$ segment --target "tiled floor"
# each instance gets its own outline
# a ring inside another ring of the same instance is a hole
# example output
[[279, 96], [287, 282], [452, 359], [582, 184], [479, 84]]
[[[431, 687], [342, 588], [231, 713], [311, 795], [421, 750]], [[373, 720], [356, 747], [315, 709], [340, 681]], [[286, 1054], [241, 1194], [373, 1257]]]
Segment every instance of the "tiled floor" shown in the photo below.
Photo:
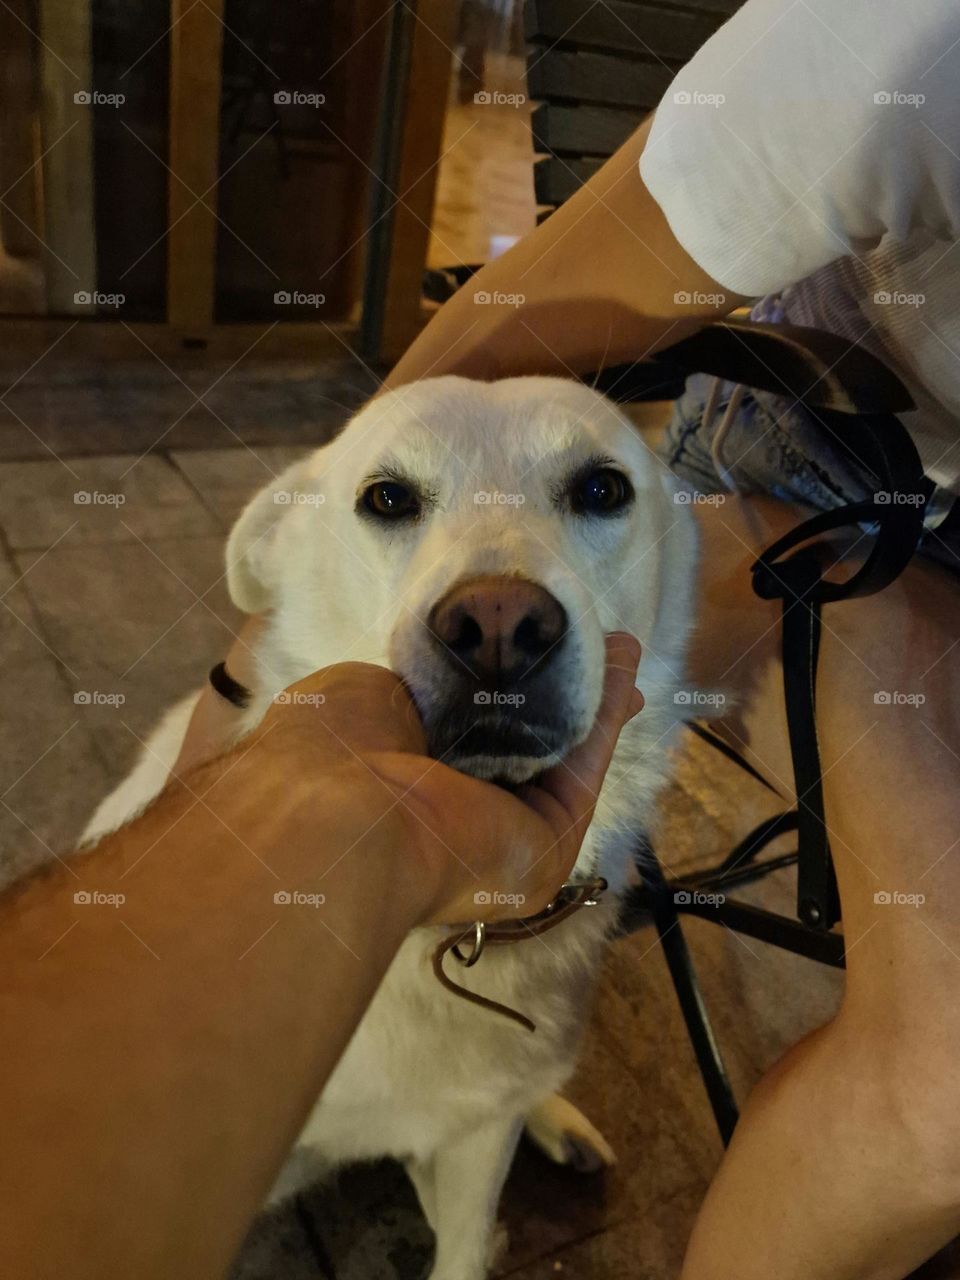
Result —
[[54, 364], [47, 357], [38, 374], [24, 377], [0, 367], [0, 460], [111, 453], [139, 455], [152, 449], [161, 451], [267, 446], [271, 444], [316, 443], [326, 438], [374, 387], [374, 377], [367, 367], [334, 360], [264, 365], [249, 356], [241, 362], [183, 362], [179, 367], [158, 357], [152, 362], [128, 329], [131, 358], [100, 363], [93, 369], [78, 360]]
[[223, 652], [238, 621], [223, 582], [223, 538], [247, 497], [301, 453], [329, 438], [374, 386], [372, 374], [349, 365], [314, 368], [246, 365], [217, 381], [225, 369], [166, 368], [122, 363], [98, 367], [95, 377], [77, 366], [58, 366], [18, 382], [0, 401], [0, 626], [10, 699], [0, 729], [0, 834], [6, 866], [26, 864], [73, 840], [106, 787], [130, 766], [142, 737], [163, 707], [187, 691]]
[[[137, 370], [98, 378], [22, 383], [17, 398], [30, 429], [11, 418], [0, 431], [0, 625], [6, 692], [0, 731], [0, 837], [7, 869], [25, 866], [71, 843], [98, 798], [131, 765], [140, 739], [164, 707], [192, 686], [223, 653], [238, 619], [224, 591], [223, 537], [248, 494], [307, 446], [325, 439], [364, 390], [363, 375], [255, 370], [221, 383], [219, 413], [230, 432], [200, 405], [191, 426], [168, 427], [188, 398]], [[503, 1209], [511, 1241], [499, 1273], [529, 1280], [566, 1275], [664, 1280], [675, 1276], [697, 1207], [721, 1152], [658, 948], [649, 929], [612, 945], [571, 1095], [614, 1142], [620, 1162], [605, 1178], [586, 1178], [555, 1169], [531, 1150], [522, 1149], [510, 1178]], [[335, 1189], [311, 1191], [277, 1217], [258, 1223], [239, 1265], [243, 1280], [298, 1280], [325, 1274], [341, 1280], [415, 1280], [429, 1263], [431, 1242], [404, 1177], [390, 1165], [347, 1173]], [[838, 997], [838, 974], [697, 921], [687, 933], [740, 1097], [787, 1045], [828, 1016]], [[664, 804], [658, 847], [671, 868], [701, 864], [770, 811], [768, 795], [693, 739], [679, 759], [677, 779]], [[789, 907], [789, 885], [764, 885], [763, 901]]]

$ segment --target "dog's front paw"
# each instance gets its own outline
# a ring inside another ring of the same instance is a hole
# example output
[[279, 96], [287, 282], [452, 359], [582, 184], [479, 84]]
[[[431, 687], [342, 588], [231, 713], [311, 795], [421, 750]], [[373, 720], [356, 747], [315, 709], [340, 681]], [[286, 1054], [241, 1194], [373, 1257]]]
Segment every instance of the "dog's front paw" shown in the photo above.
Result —
[[581, 1173], [594, 1173], [617, 1162], [615, 1153], [602, 1135], [580, 1111], [559, 1094], [552, 1094], [526, 1117], [526, 1134], [546, 1156], [557, 1164], [570, 1167]]

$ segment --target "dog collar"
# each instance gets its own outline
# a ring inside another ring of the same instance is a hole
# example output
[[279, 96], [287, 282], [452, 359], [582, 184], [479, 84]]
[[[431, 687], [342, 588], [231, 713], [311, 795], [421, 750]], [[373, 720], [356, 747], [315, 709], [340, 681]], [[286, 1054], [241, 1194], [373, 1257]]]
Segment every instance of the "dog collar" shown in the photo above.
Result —
[[[487, 945], [497, 945], [522, 941], [548, 931], [584, 907], [597, 906], [608, 883], [602, 876], [587, 880], [564, 883], [551, 903], [535, 916], [489, 924], [478, 920], [467, 929], [444, 938], [434, 950], [432, 963], [435, 976], [446, 989], [459, 997], [516, 1021], [532, 1033], [537, 1025], [525, 1015], [501, 1003], [478, 994], [453, 981], [443, 968], [444, 960], [449, 952], [464, 968], [470, 968], [478, 962]], [[460, 948], [471, 938], [471, 950], [466, 955]]]
[[208, 679], [210, 684], [219, 695], [236, 707], [244, 709], [248, 706], [252, 696], [251, 691], [232, 677], [227, 670], [225, 662], [220, 662], [210, 670]]

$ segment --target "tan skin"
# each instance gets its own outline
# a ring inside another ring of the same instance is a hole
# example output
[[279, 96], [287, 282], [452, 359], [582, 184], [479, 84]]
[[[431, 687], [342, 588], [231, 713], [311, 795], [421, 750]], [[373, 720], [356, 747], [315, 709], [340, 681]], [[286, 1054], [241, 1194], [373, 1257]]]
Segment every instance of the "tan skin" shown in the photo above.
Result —
[[[425, 756], [424, 729], [400, 680], [384, 668], [351, 662], [328, 668], [293, 686], [296, 693], [324, 696], [321, 705], [294, 701], [274, 706], [256, 732], [226, 755], [196, 763], [173, 781], [146, 813], [81, 856], [60, 864], [0, 897], [0, 1133], [0, 1274], [20, 1280], [221, 1277], [402, 940], [415, 925], [469, 920], [506, 909], [476, 905], [477, 886], [524, 898], [523, 914], [546, 906], [575, 861], [621, 726], [643, 706], [635, 684], [640, 645], [630, 636], [607, 637], [605, 695], [591, 734], [567, 761], [515, 795], [456, 772]], [[320, 907], [274, 902], [278, 889], [325, 895]], [[121, 905], [76, 905], [77, 890], [125, 895]]]
[[[960, 973], [957, 773], [960, 762], [960, 707], [953, 650], [960, 627], [956, 582], [936, 566], [917, 560], [899, 581], [877, 596], [826, 608], [818, 685], [818, 714], [827, 818], [840, 886], [847, 951], [846, 987], [838, 1016], [792, 1049], [755, 1088], [698, 1218], [682, 1273], [683, 1280], [777, 1277], [787, 1280], [899, 1280], [960, 1232], [960, 1142], [954, 1084], [960, 1039], [956, 994]], [[702, 680], [723, 681], [744, 700], [745, 712], [727, 723], [728, 735], [788, 797], [791, 777], [777, 649], [776, 607], [752, 598], [748, 573], [752, 555], [794, 524], [802, 513], [767, 499], [729, 502], [701, 515], [704, 543], [701, 590], [704, 604], [694, 663]], [[876, 705], [878, 690], [923, 695], [924, 704]], [[925, 895], [922, 906], [878, 904], [877, 891]]]

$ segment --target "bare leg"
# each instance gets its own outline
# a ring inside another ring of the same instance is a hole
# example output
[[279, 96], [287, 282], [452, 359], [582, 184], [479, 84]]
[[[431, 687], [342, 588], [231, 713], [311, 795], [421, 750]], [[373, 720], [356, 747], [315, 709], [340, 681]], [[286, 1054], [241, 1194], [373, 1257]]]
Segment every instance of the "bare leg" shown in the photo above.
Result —
[[[818, 687], [818, 706], [827, 817], [840, 885], [848, 959], [845, 996], [838, 1016], [790, 1051], [754, 1091], [699, 1216], [681, 1275], [689, 1280], [899, 1280], [960, 1231], [960, 1111], [955, 1084], [960, 1043], [960, 697], [958, 690], [960, 595], [957, 583], [934, 567], [920, 564], [878, 596], [826, 608]], [[796, 521], [796, 515], [772, 502], [729, 503], [703, 512], [705, 607], [696, 662], [704, 683], [728, 683], [747, 701], [727, 727], [771, 780], [784, 787], [791, 778], [779, 677], [775, 670], [777, 609], [751, 597], [748, 568], [752, 554]], [[876, 703], [876, 693], [907, 694], [911, 702]], [[898, 893], [924, 901], [895, 901]]]

